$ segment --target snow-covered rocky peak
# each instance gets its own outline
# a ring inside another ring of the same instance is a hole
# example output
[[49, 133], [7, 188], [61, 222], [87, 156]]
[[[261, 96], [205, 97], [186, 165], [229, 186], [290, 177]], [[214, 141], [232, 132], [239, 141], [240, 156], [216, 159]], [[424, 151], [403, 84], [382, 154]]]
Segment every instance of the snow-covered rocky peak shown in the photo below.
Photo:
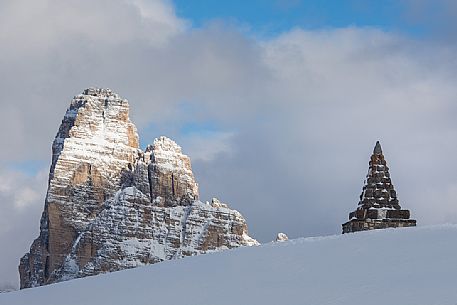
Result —
[[60, 154], [70, 154], [72, 159], [99, 159], [100, 162], [105, 164], [118, 161], [123, 163], [128, 162], [132, 162], [138, 148], [139, 142], [136, 126], [129, 120], [129, 104], [127, 100], [122, 98], [117, 94], [108, 89], [98, 89], [90, 88], [84, 90], [82, 94], [76, 95], [72, 100], [65, 114], [53, 144], [52, 148], [53, 154], [51, 172], [53, 172], [58, 159], [66, 159], [67, 157]]
[[64, 280], [133, 267], [156, 262], [246, 245], [259, 244], [248, 235], [246, 222], [240, 213], [223, 204], [204, 204], [199, 201], [198, 186], [192, 171], [190, 159], [174, 141], [163, 136], [158, 138], [142, 152], [138, 147], [138, 137], [135, 125], [129, 120], [129, 102], [108, 89], [88, 88], [72, 100], [53, 143], [53, 152], [48, 189], [41, 221], [39, 237], [34, 241], [29, 252], [21, 259], [20, 266], [21, 288], [39, 286]]
[[101, 88], [91, 87], [84, 90], [83, 91], [83, 95], [88, 95], [96, 97], [105, 98], [112, 97], [117, 99], [119, 96], [118, 94], [113, 92], [111, 89], [107, 88]]
[[178, 154], [182, 154], [182, 149], [176, 142], [169, 138], [165, 136], [161, 136], [153, 140], [153, 145], [148, 145], [146, 151], [154, 151], [155, 154], [165, 153], [166, 154], [172, 154], [170, 153]]
[[138, 136], [136, 128], [129, 118], [129, 104], [127, 100], [122, 98], [117, 94], [108, 89], [98, 89], [90, 88], [84, 90], [82, 94], [76, 95], [71, 102], [67, 110], [55, 141], [63, 140], [67, 138], [80, 138], [90, 142], [99, 141], [104, 141], [127, 145], [138, 149]]
[[189, 205], [199, 197], [198, 186], [192, 171], [190, 158], [186, 155], [182, 153], [181, 147], [172, 140], [166, 137], [162, 136], [153, 141], [153, 145], [148, 145], [144, 154], [144, 160], [145, 164], [138, 164], [138, 166], [147, 166], [150, 195], [151, 201], [158, 205], [163, 206]]

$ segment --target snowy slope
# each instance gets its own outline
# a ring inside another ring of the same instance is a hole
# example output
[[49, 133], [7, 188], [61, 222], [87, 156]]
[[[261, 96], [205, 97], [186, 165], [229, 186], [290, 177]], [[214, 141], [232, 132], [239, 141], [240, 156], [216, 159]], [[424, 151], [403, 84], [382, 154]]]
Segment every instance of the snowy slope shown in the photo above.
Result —
[[300, 239], [255, 247], [247, 247], [173, 261], [169, 261], [149, 266], [9, 293], [0, 294], [0, 304], [10, 305], [105, 304], [121, 305], [146, 304], [214, 305], [235, 304], [270, 304], [274, 305], [309, 304], [372, 304], [457, 305], [457, 225], [440, 226], [383, 230], [317, 238]]

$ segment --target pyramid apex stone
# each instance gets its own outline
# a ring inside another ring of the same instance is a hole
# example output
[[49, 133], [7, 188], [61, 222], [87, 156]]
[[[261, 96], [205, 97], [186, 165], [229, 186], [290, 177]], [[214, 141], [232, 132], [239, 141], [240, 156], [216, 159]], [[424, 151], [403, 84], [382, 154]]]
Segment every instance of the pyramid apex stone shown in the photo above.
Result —
[[382, 153], [382, 149], [379, 141], [377, 141], [375, 146], [374, 149], [373, 154], [377, 155], [381, 155]]

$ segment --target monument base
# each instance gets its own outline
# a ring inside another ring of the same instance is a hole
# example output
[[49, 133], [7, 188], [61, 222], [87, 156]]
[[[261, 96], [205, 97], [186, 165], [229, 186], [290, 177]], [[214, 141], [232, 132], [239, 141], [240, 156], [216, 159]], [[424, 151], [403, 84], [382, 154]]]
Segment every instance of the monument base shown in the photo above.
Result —
[[354, 219], [347, 222], [342, 225], [343, 234], [346, 233], [369, 230], [380, 229], [392, 228], [405, 227], [412, 227], [416, 226], [416, 220], [408, 219], [366, 219], [362, 220], [358, 219]]

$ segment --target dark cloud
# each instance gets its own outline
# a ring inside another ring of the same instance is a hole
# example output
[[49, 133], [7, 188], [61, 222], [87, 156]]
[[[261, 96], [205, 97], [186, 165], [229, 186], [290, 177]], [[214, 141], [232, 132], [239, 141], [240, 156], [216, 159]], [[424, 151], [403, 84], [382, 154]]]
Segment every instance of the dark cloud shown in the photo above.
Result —
[[[18, 260], [38, 233], [39, 217], [44, 201], [46, 179], [42, 173], [36, 177], [12, 171], [10, 165], [30, 161], [49, 162], [51, 142], [71, 97], [90, 85], [108, 87], [130, 100], [132, 119], [139, 127], [143, 143], [151, 142], [154, 137], [164, 134], [174, 137], [191, 157], [204, 201], [216, 196], [241, 212], [248, 220], [251, 233], [262, 242], [272, 240], [277, 232], [283, 231], [292, 237], [339, 233], [341, 224], [356, 206], [375, 140], [381, 140], [402, 205], [410, 210], [421, 225], [457, 221], [455, 203], [457, 184], [451, 161], [457, 152], [455, 116], [457, 112], [455, 100], [457, 75], [453, 44], [436, 44], [371, 29], [351, 28], [322, 31], [292, 31], [267, 40], [256, 40], [225, 24], [212, 24], [197, 30], [188, 28], [187, 22], [176, 18], [169, 3], [158, 1], [78, 1], [61, 3], [56, 1], [37, 1], [30, 7], [28, 1], [7, 1], [0, 4], [0, 41], [9, 47], [0, 50], [0, 88], [1, 92], [0, 133], [1, 149], [0, 178], [10, 177], [9, 188], [1, 188], [0, 244], [12, 246], [2, 251], [1, 282], [12, 282]], [[28, 203], [19, 205], [21, 192]]]

